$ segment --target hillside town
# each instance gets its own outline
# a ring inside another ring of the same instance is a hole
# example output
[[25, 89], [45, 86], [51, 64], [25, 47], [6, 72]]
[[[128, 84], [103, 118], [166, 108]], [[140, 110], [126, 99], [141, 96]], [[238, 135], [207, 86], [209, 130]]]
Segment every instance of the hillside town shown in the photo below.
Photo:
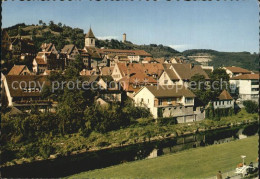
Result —
[[[5, 105], [17, 112], [26, 111], [30, 111], [31, 106], [36, 106], [41, 110], [55, 111], [56, 101], [52, 101], [43, 97], [41, 93], [42, 88], [41, 84], [48, 84], [48, 77], [54, 72], [64, 72], [77, 57], [83, 62], [84, 66], [80, 74], [88, 83], [95, 82], [103, 88], [100, 93], [95, 97], [96, 102], [102, 105], [116, 102], [120, 104], [124, 94], [129, 98], [133, 100], [134, 105], [143, 107], [149, 110], [154, 118], [163, 117], [174, 117], [180, 123], [190, 122], [202, 120], [206, 117], [205, 111], [212, 103], [215, 109], [231, 108], [231, 109], [243, 107], [243, 101], [248, 100], [258, 101], [259, 95], [259, 75], [249, 70], [234, 66], [220, 67], [229, 77], [230, 89], [223, 89], [216, 99], [206, 104], [202, 104], [198, 102], [198, 98], [188, 86], [194, 76], [199, 75], [203, 76], [206, 81], [210, 82], [210, 75], [215, 69], [211, 66], [206, 66], [205, 59], [201, 65], [195, 64], [184, 58], [180, 57], [173, 57], [169, 59], [159, 58], [155, 58], [150, 54], [143, 50], [128, 50], [101, 48], [97, 48], [95, 45], [96, 38], [91, 28], [85, 36], [85, 45], [83, 49], [79, 49], [73, 44], [65, 45], [61, 51], [57, 51], [53, 43], [42, 43], [40, 52], [36, 52], [32, 41], [18, 37], [12, 40], [6, 31], [2, 29], [2, 50], [16, 56], [21, 60], [28, 58], [32, 60], [31, 69], [25, 65], [21, 65], [15, 64], [7, 74], [1, 74], [2, 107]], [[37, 85], [33, 87], [29, 87], [30, 81], [35, 81]], [[126, 35], [124, 32], [122, 42], [126, 42]], [[112, 87], [107, 84], [112, 82], [116, 85]], [[23, 87], [18, 86], [24, 81]]]
[[135, 2], [131, 0], [118, 2], [76, 1], [2, 1], [1, 46], [1, 58], [0, 105], [1, 115], [0, 156], [1, 178], [150, 178], [158, 179], [173, 178], [239, 179], [258, 178], [259, 174], [259, 25], [259, 8], [254, 1], [217, 1], [213, 2], [193, 1], [177, 1]]

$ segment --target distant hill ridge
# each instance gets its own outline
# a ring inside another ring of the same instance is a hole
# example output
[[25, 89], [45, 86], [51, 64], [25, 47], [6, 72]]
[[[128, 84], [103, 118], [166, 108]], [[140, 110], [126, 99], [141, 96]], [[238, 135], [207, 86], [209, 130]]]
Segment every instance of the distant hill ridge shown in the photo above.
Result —
[[[123, 42], [115, 39], [107, 40], [102, 40], [96, 39], [96, 46], [100, 48], [102, 47], [116, 49], [137, 49], [144, 50], [151, 54], [155, 57], [162, 57], [169, 58], [175, 56], [186, 56], [207, 55], [212, 56], [212, 61], [209, 62], [209, 65], [213, 65], [214, 67], [227, 66], [237, 66], [245, 68], [251, 70], [258, 71], [258, 63], [259, 59], [258, 54], [251, 54], [248, 52], [219, 52], [215, 50], [207, 49], [195, 49], [183, 51], [182, 53], [172, 48], [167, 46], [154, 44], [146, 45], [138, 45], [134, 44], [129, 41]], [[24, 38], [32, 38], [38, 50], [40, 50], [40, 45], [45, 42], [48, 43], [53, 42], [58, 50], [60, 50], [67, 44], [75, 44], [79, 48], [84, 48], [84, 36], [85, 38], [84, 30], [79, 28], [73, 28], [60, 23], [56, 24], [51, 20], [48, 24], [39, 21], [39, 24], [28, 25], [21, 23], [15, 25], [7, 28], [6, 29], [10, 37], [15, 37], [19, 34]]]

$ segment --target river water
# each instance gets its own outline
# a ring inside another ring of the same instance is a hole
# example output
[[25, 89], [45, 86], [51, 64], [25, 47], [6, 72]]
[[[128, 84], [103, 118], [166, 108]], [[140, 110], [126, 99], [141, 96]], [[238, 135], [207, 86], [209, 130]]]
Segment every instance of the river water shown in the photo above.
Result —
[[111, 166], [126, 162], [157, 157], [165, 154], [177, 152], [192, 148], [201, 147], [211, 145], [215, 145], [241, 139], [258, 134], [258, 123], [254, 123], [237, 127], [213, 130], [215, 131], [207, 131], [185, 136], [172, 138], [154, 142], [146, 142], [141, 144], [137, 144], [110, 149], [106, 149], [93, 152], [88, 152], [70, 156], [57, 158], [58, 159], [39, 161], [1, 168], [1, 177], [11, 178], [9, 177], [35, 178], [44, 177], [50, 178], [65, 177], [85, 171]]

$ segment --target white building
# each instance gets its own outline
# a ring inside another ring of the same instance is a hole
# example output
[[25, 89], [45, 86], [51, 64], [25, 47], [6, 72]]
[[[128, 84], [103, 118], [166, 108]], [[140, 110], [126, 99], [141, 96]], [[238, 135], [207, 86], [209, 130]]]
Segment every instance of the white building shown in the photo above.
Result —
[[177, 85], [171, 86], [146, 86], [141, 88], [134, 96], [135, 105], [138, 106], [144, 107], [149, 109], [154, 118], [163, 117], [172, 117], [176, 119], [178, 123], [191, 122], [202, 119], [196, 119], [196, 115], [193, 110], [194, 102], [195, 95], [189, 90], [183, 86]]
[[229, 91], [223, 90], [221, 94], [219, 96], [217, 101], [213, 101], [213, 104], [212, 102], [214, 109], [221, 108], [234, 108], [234, 101], [230, 94], [227, 92]]
[[191, 77], [197, 74], [199, 75], [203, 75], [207, 81], [209, 78], [208, 74], [204, 71], [200, 65], [188, 64], [164, 64], [164, 71], [160, 77], [159, 80], [159, 84], [162, 85], [183, 85], [187, 86], [189, 81], [190, 81]]
[[232, 87], [232, 93], [237, 93], [238, 95], [238, 99], [242, 101], [247, 100], [253, 100], [258, 101], [259, 95], [259, 74], [246, 74], [242, 75], [236, 76], [230, 79], [231, 89]]

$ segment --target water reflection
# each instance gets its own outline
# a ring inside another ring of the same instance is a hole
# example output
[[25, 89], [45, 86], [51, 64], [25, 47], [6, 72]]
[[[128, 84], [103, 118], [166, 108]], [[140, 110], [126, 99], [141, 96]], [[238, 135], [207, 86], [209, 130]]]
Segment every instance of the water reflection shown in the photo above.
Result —
[[38, 177], [51, 178], [55, 178], [64, 177], [85, 171], [111, 166], [126, 162], [157, 157], [165, 154], [177, 152], [188, 149], [229, 142], [235, 140], [247, 137], [247, 136], [256, 135], [258, 130], [258, 124], [251, 124], [245, 126], [222, 129], [200, 133], [169, 139], [165, 139], [161, 141], [149, 142], [110, 149], [106, 149], [95, 152], [88, 152], [72, 156], [63, 157], [52, 160], [48, 160], [1, 168], [2, 177], [7, 177], [40, 178]]

